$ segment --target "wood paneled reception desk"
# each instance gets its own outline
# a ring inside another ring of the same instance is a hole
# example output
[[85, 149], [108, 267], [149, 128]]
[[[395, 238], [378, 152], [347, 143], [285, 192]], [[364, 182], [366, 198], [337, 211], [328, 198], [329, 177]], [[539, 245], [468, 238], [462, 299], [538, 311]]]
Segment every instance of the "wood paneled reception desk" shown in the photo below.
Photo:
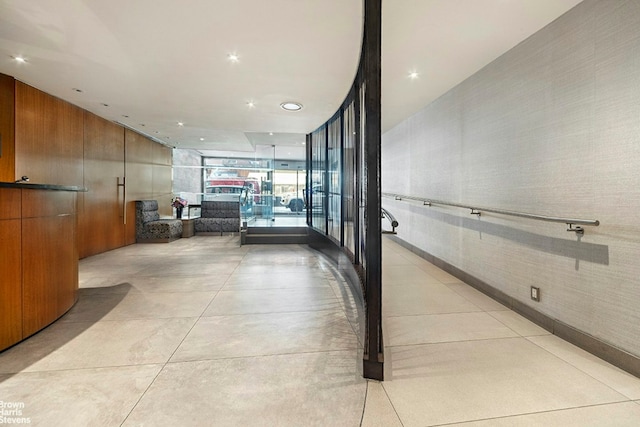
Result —
[[77, 199], [77, 192], [86, 190], [78, 187], [22, 183], [0, 183], [0, 351], [19, 342], [54, 322], [73, 306], [77, 299], [78, 287]]

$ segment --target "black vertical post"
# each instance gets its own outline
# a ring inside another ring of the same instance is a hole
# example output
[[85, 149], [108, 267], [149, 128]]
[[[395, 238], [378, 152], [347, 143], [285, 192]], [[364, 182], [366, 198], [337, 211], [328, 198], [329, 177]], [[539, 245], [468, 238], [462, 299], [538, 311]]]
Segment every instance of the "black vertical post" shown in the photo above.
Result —
[[360, 191], [362, 184], [362, 171], [360, 170], [361, 160], [361, 146], [362, 142], [361, 135], [361, 119], [360, 114], [361, 110], [360, 93], [362, 70], [362, 65], [356, 80], [354, 94], [354, 127], [355, 135], [353, 147], [354, 151], [354, 161], [353, 172], [355, 177], [353, 191], [354, 198], [353, 199], [353, 229], [354, 249], [354, 263], [358, 265], [362, 265], [360, 249], [360, 207], [361, 200], [360, 195]]
[[305, 187], [303, 190], [303, 200], [308, 201], [308, 203], [305, 210], [307, 219], [307, 225], [312, 227], [311, 204], [310, 196], [308, 196], [311, 185], [313, 170], [313, 146], [312, 148], [313, 141], [312, 134], [306, 134], [306, 168], [307, 170], [305, 180]]
[[325, 235], [329, 235], [329, 167], [329, 130], [330, 128], [329, 123], [331, 122], [326, 122], [324, 126], [324, 136], [325, 134], [324, 143], [324, 174], [322, 182], [323, 190], [323, 211], [325, 223], [324, 230]]
[[345, 200], [345, 170], [344, 162], [345, 156], [344, 157], [345, 146], [345, 128], [344, 107], [341, 106], [339, 115], [340, 123], [339, 137], [340, 143], [339, 142], [340, 164], [339, 174], [340, 184], [340, 225], [340, 246], [344, 248], [345, 212], [346, 203]]
[[381, 0], [365, 0], [364, 41], [364, 49], [365, 113], [365, 147], [366, 179], [367, 185], [365, 214], [366, 212], [366, 273], [367, 339], [363, 364], [364, 377], [383, 381], [382, 309], [381, 302], [382, 275], [381, 260], [382, 255], [381, 240], [381, 181], [380, 177], [381, 163]]

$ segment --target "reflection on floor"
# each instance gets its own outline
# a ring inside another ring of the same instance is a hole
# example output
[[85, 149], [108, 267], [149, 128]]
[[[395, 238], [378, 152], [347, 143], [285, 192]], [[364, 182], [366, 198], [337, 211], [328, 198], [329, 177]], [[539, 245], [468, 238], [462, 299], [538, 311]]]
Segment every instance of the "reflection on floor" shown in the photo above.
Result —
[[363, 381], [354, 302], [346, 287], [323, 258], [303, 245], [238, 246], [238, 237], [198, 236], [165, 244], [134, 245], [82, 260], [80, 301], [61, 321], [0, 355], [0, 416], [29, 418], [34, 426], [174, 426], [422, 426], [445, 425], [484, 426], [640, 426], [640, 381], [553, 336], [389, 240], [383, 242], [385, 357], [385, 382]]

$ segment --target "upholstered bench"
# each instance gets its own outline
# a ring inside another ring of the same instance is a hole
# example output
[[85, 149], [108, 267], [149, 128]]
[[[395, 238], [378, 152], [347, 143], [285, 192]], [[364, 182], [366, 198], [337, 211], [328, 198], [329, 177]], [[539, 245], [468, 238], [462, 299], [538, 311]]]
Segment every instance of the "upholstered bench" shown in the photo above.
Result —
[[196, 234], [218, 234], [222, 235], [225, 232], [240, 232], [240, 203], [233, 201], [202, 201], [200, 217], [195, 219], [194, 226]]
[[182, 221], [178, 219], [160, 219], [157, 200], [143, 200], [135, 202], [136, 208], [136, 241], [139, 243], [153, 243], [170, 242], [179, 238], [182, 236]]

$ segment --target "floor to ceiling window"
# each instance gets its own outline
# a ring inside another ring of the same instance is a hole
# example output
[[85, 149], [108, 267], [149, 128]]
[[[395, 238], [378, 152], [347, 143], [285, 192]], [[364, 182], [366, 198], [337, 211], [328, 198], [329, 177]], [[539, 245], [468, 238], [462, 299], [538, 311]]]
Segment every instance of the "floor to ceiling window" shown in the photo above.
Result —
[[200, 203], [204, 200], [239, 200], [244, 197], [242, 205], [243, 221], [247, 221], [247, 226], [276, 226], [305, 225], [306, 197], [306, 172], [303, 146], [294, 148], [269, 145], [257, 145], [253, 152], [198, 151], [194, 150], [175, 149], [173, 159], [173, 196], [185, 198], [189, 204], [189, 216], [198, 216]]

